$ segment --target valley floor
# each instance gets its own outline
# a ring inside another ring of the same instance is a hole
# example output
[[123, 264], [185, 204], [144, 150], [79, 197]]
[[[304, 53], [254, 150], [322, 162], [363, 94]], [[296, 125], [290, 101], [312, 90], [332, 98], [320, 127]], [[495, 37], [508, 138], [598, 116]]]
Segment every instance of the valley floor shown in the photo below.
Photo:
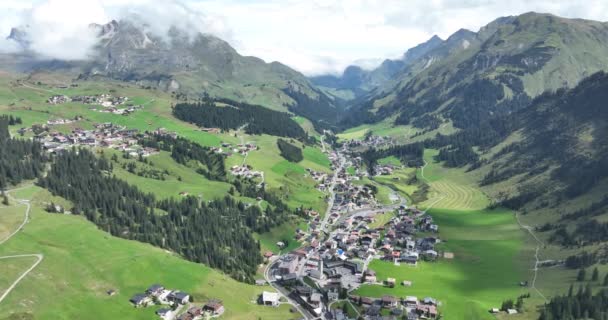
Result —
[[428, 211], [440, 227], [439, 236], [442, 240], [439, 251], [453, 253], [453, 259], [441, 259], [436, 262], [420, 262], [417, 267], [397, 266], [392, 263], [383, 261], [374, 261], [368, 266], [376, 272], [378, 279], [383, 280], [389, 277], [396, 278], [398, 284], [406, 280], [412, 281], [412, 287], [397, 286], [393, 288], [376, 285], [363, 286], [353, 293], [360, 296], [380, 297], [384, 295], [402, 296], [434, 297], [442, 303], [440, 310], [446, 319], [492, 319], [496, 317], [489, 313], [490, 308], [499, 308], [504, 300], [515, 299], [522, 294], [531, 293], [532, 297], [526, 300], [526, 312], [520, 315], [507, 317], [511, 319], [536, 319], [538, 315], [533, 305], [544, 302], [530, 287], [521, 287], [519, 282], [532, 280], [532, 273], [534, 244], [517, 224], [514, 212], [503, 209], [485, 209], [490, 202], [469, 176], [457, 169], [445, 169], [433, 160], [435, 150], [427, 150], [425, 154], [426, 166], [418, 171], [418, 177], [425, 180], [430, 186], [429, 198], [419, 206]]

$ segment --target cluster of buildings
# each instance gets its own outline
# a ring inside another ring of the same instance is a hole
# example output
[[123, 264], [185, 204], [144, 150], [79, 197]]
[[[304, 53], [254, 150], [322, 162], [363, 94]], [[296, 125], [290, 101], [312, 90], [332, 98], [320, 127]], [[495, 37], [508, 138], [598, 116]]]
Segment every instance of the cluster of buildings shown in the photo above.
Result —
[[[329, 181], [330, 175], [324, 172], [319, 172], [314, 170], [310, 168], [305, 169], [309, 174], [312, 179], [320, 184], [323, 184], [323, 188], [325, 188], [325, 183], [329, 183]], [[317, 185], [317, 188], [319, 188], [319, 185]]]
[[61, 125], [73, 123], [77, 121], [76, 119], [64, 119], [58, 118], [60, 119], [55, 119], [47, 120], [46, 124], [50, 126], [57, 125]]
[[255, 178], [264, 176], [262, 171], [258, 171], [252, 170], [252, 167], [248, 165], [244, 164], [245, 165], [235, 165], [231, 167], [231, 173], [236, 176], [239, 176], [247, 178]]
[[425, 232], [438, 232], [439, 228], [433, 221], [432, 217], [414, 208], [400, 208], [396, 217], [392, 218], [386, 225], [377, 229], [383, 231], [385, 236], [378, 245], [378, 251], [384, 260], [394, 261], [396, 264], [402, 262], [407, 264], [416, 265], [420, 258], [421, 259], [432, 261], [438, 258], [438, 253], [435, 249], [435, 245], [442, 241], [437, 237], [430, 236], [419, 238], [415, 238], [416, 233], [420, 231]]
[[83, 95], [70, 96], [62, 95], [53, 95], [47, 99], [47, 103], [55, 105], [70, 102], [77, 102], [85, 104], [100, 105], [104, 107], [111, 107], [123, 104], [128, 101], [128, 97], [116, 97], [109, 94], [101, 94], [99, 95], [89, 95], [91, 96]]
[[390, 164], [386, 164], [382, 165], [383, 164], [379, 164], [375, 166], [373, 172], [377, 175], [391, 175], [395, 169], [395, 167], [394, 166]]
[[170, 290], [159, 284], [153, 284], [143, 293], [135, 294], [129, 301], [136, 307], [145, 307], [155, 305], [165, 305], [167, 306], [156, 311], [156, 313], [161, 319], [168, 320], [193, 320], [219, 316], [223, 314], [225, 310], [222, 301], [215, 299], [210, 300], [203, 305], [196, 305], [192, 303], [192, 297], [187, 293], [177, 290]]
[[[396, 275], [382, 279], [368, 266], [373, 259], [387, 260], [399, 266], [415, 265], [421, 260], [433, 261], [439, 257], [435, 247], [441, 240], [433, 234], [440, 230], [429, 214], [412, 207], [408, 207], [403, 203], [381, 206], [376, 203], [373, 186], [353, 182], [358, 175], [344, 168], [350, 166], [357, 168], [361, 166], [362, 160], [333, 152], [329, 155], [335, 175], [324, 175], [313, 170], [307, 170], [320, 186], [328, 188], [333, 201], [326, 217], [311, 209], [303, 212], [311, 218], [308, 231], [297, 230], [295, 238], [307, 245], [279, 257], [270, 267], [270, 274], [290, 299], [306, 310], [312, 316], [327, 319], [349, 319], [343, 312], [328, 310], [328, 306], [335, 300], [349, 298], [365, 319], [382, 319], [389, 317], [412, 320], [423, 319], [433, 319], [438, 317], [437, 301], [430, 297], [420, 300], [416, 297], [395, 297], [388, 295], [378, 299], [349, 295], [363, 284], [384, 286], [391, 288], [397, 285]], [[380, 226], [374, 226], [376, 219], [390, 214], [391, 219], [381, 218], [389, 221]], [[412, 286], [412, 281], [400, 279], [402, 286]]]
[[217, 147], [211, 147], [211, 151], [218, 154], [222, 154], [227, 156], [231, 156], [238, 153], [245, 156], [251, 151], [259, 149], [255, 144], [251, 143], [239, 144], [233, 147], [231, 143], [221, 143], [221, 146]]
[[139, 293], [132, 296], [129, 301], [136, 307], [145, 307], [158, 304], [175, 305], [183, 305], [187, 304], [191, 302], [191, 296], [184, 292], [177, 290], [173, 290], [167, 289], [163, 286], [159, 284], [153, 284], [143, 293]]
[[408, 296], [401, 298], [389, 295], [382, 296], [381, 298], [374, 298], [351, 295], [349, 298], [353, 304], [360, 306], [363, 310], [365, 318], [370, 319], [377, 319], [382, 313], [382, 309], [389, 309], [392, 316], [409, 320], [428, 319], [434, 319], [438, 317], [437, 307], [438, 303], [433, 297], [426, 297], [420, 300], [414, 296]]
[[135, 129], [128, 129], [122, 126], [118, 126], [111, 123], [104, 123], [100, 124], [96, 124], [94, 130], [73, 129], [71, 133], [67, 134], [48, 130], [48, 127], [40, 127], [41, 129], [33, 130], [40, 132], [33, 138], [42, 143], [43, 147], [50, 153], [54, 153], [69, 149], [74, 146], [107, 147], [126, 152], [131, 156], [141, 156], [146, 157], [158, 153], [158, 150], [151, 148], [143, 147], [138, 144], [138, 139], [139, 131]]
[[92, 105], [98, 105], [103, 107], [99, 112], [107, 112], [120, 115], [127, 115], [141, 108], [141, 105], [128, 104], [123, 108], [119, 108], [119, 106], [126, 104], [129, 99], [127, 97], [117, 96], [113, 96], [109, 94], [102, 94], [98, 95], [78, 95], [74, 96], [58, 95], [53, 95], [47, 99], [47, 104], [56, 105], [71, 102], [75, 102]]
[[363, 140], [357, 139], [352, 139], [344, 142], [344, 146], [345, 145], [350, 148], [365, 148], [372, 147], [376, 148], [386, 146], [394, 145], [395, 141], [392, 137], [388, 136], [383, 136], [367, 135]]

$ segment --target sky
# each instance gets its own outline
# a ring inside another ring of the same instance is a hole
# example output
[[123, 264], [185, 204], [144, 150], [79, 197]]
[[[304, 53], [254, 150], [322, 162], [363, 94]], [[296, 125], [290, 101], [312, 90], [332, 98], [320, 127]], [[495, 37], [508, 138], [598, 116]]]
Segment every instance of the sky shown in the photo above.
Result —
[[21, 49], [5, 39], [13, 26], [28, 26], [32, 49], [44, 56], [63, 59], [86, 59], [95, 40], [88, 23], [105, 23], [113, 19], [121, 19], [136, 13], [150, 25], [151, 31], [163, 33], [173, 24], [193, 32], [211, 33], [227, 41], [242, 54], [260, 57], [268, 62], [279, 61], [307, 75], [340, 74], [347, 65], [355, 64], [367, 69], [373, 68], [386, 58], [398, 58], [409, 48], [427, 40], [434, 35], [445, 38], [462, 27], [474, 31], [499, 17], [533, 11], [550, 13], [566, 17], [608, 21], [608, 0], [459, 0], [250, 0], [0, 0], [0, 31], [4, 36], [0, 37], [0, 51], [16, 51]]

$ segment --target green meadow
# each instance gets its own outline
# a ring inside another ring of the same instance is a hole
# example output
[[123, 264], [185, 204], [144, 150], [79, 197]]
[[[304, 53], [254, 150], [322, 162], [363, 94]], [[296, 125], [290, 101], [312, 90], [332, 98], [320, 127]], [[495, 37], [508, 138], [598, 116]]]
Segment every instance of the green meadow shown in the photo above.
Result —
[[[440, 255], [446, 252], [455, 254], [452, 259], [442, 258], [435, 262], [420, 262], [416, 267], [403, 264], [397, 266], [390, 262], [375, 260], [368, 266], [376, 272], [379, 281], [391, 277], [396, 278], [398, 284], [394, 289], [378, 285], [364, 285], [352, 294], [364, 296], [379, 297], [387, 294], [399, 297], [412, 296], [423, 298], [428, 296], [438, 299], [441, 303], [439, 309], [445, 319], [495, 319], [488, 311], [491, 307], [499, 307], [504, 300], [515, 299], [522, 294], [530, 292], [530, 288], [519, 287], [520, 281], [531, 280], [532, 274], [529, 269], [532, 264], [527, 236], [519, 227], [512, 211], [501, 209], [490, 210], [486, 208], [490, 201], [475, 184], [473, 178], [460, 169], [445, 168], [432, 157], [438, 153], [434, 150], [426, 150], [425, 157], [427, 164], [423, 174], [419, 168], [415, 174], [430, 185], [429, 199], [419, 206], [423, 208], [429, 208], [429, 212], [439, 226], [439, 236], [443, 242], [436, 247]], [[404, 183], [414, 172], [405, 170], [396, 170], [395, 175], [401, 179], [395, 180], [392, 176], [380, 177], [380, 183], [390, 184], [403, 193], [411, 192], [411, 187]], [[518, 316], [518, 319], [531, 319], [536, 313], [531, 303], [526, 309], [530, 311]], [[412, 286], [407, 288], [399, 284], [406, 279], [413, 282]], [[535, 303], [537, 297], [531, 292]]]
[[515, 222], [513, 216], [509, 211], [501, 210], [461, 211], [441, 209], [434, 209], [429, 212], [440, 227], [440, 237], [445, 242], [437, 247], [440, 252], [454, 252], [454, 259], [440, 259], [436, 262], [421, 262], [415, 267], [404, 265], [396, 266], [391, 262], [375, 260], [368, 267], [377, 272], [378, 280], [384, 280], [388, 277], [396, 278], [398, 284], [407, 279], [413, 282], [412, 288], [398, 285], [393, 289], [377, 285], [365, 285], [353, 293], [364, 296], [379, 297], [386, 294], [402, 297], [411, 295], [423, 298], [428, 296], [436, 298], [442, 303], [440, 310], [444, 315], [444, 319], [494, 319], [487, 311], [493, 307], [499, 307], [503, 300], [513, 299], [529, 290], [519, 287], [519, 282], [527, 279], [525, 268], [518, 260], [524, 236]]
[[[236, 153], [226, 159], [227, 167], [245, 163], [257, 170], [264, 171], [267, 188], [279, 193], [287, 204], [294, 208], [302, 206], [311, 207], [320, 212], [326, 212], [325, 194], [315, 189], [316, 182], [307, 176], [306, 167], [319, 171], [329, 171], [330, 162], [317, 146], [304, 146], [299, 142], [293, 142], [303, 149], [304, 160], [299, 163], [290, 163], [280, 156], [276, 143], [277, 137], [265, 135], [248, 135], [241, 132], [232, 131], [215, 134], [203, 132], [197, 127], [174, 118], [171, 113], [171, 105], [176, 101], [168, 94], [160, 91], [143, 89], [134, 85], [111, 81], [77, 81], [78, 87], [59, 89], [47, 85], [30, 82], [20, 85], [15, 77], [0, 73], [0, 114], [9, 114], [23, 118], [23, 125], [28, 127], [34, 124], [45, 124], [48, 119], [83, 117], [84, 119], [71, 124], [56, 126], [52, 130], [68, 132], [77, 127], [91, 129], [95, 123], [109, 122], [144, 131], [162, 127], [175, 132], [180, 136], [207, 146], [219, 146], [223, 141], [234, 145], [243, 142], [251, 142], [259, 146], [259, 150], [251, 152], [246, 158]], [[176, 163], [165, 152], [148, 158], [154, 164], [149, 166], [137, 162], [138, 167], [170, 171], [164, 181], [141, 177], [128, 172], [117, 165], [113, 170], [116, 175], [148, 192], [152, 192], [160, 198], [177, 196], [181, 191], [207, 199], [224, 196], [230, 188], [230, 184], [207, 180], [192, 169]], [[143, 108], [127, 116], [104, 113], [93, 110], [87, 105], [72, 103], [50, 105], [45, 101], [53, 94], [78, 95], [92, 95], [101, 93], [109, 93], [119, 96], [127, 96], [133, 104], [143, 104]], [[314, 129], [309, 121], [299, 116], [293, 119], [314, 135]], [[247, 203], [253, 199], [239, 198]], [[107, 150], [108, 155], [114, 151]]]
[[[158, 307], [138, 309], [132, 307], [128, 301], [133, 294], [141, 292], [154, 283], [160, 283], [169, 288], [180, 289], [192, 294], [196, 303], [203, 303], [209, 299], [216, 298], [224, 301], [226, 312], [222, 319], [274, 319], [278, 320], [299, 318], [298, 314], [292, 314], [287, 306], [272, 308], [257, 305], [255, 301], [261, 291], [272, 289], [237, 282], [217, 271], [200, 264], [188, 262], [170, 252], [145, 244], [113, 237], [79, 216], [46, 213], [41, 208], [45, 200], [52, 198], [47, 192], [37, 187], [31, 187], [14, 193], [18, 197], [32, 196], [33, 202], [31, 220], [21, 232], [0, 247], [0, 256], [27, 253], [42, 253], [45, 259], [30, 273], [26, 276], [0, 305], [0, 319], [76, 319], [80, 318], [111, 319], [148, 319], [155, 318], [154, 312]], [[0, 286], [14, 280], [15, 272], [2, 272], [0, 276]], [[20, 261], [15, 260], [9, 270], [15, 270], [33, 262], [24, 260]], [[105, 293], [112, 288], [119, 293], [111, 297]]]

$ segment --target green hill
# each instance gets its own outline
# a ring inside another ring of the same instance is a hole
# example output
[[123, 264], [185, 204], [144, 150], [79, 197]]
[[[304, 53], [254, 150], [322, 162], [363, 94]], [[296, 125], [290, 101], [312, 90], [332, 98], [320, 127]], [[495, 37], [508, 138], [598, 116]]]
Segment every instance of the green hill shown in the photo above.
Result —
[[409, 124], [422, 129], [436, 129], [443, 123], [451, 123], [459, 129], [488, 119], [499, 112], [504, 114], [523, 108], [529, 104], [531, 99], [545, 91], [574, 86], [583, 78], [606, 68], [608, 64], [606, 38], [608, 31], [608, 23], [577, 19], [567, 19], [547, 14], [527, 13], [519, 16], [499, 18], [476, 32], [460, 30], [436, 47], [412, 62], [395, 76], [396, 85], [391, 89], [380, 93], [358, 106], [361, 114], [355, 114], [345, 122], [377, 121], [392, 115], [397, 115], [396, 124]]
[[[189, 262], [170, 252], [143, 243], [116, 238], [109, 235], [81, 217], [77, 216], [47, 213], [42, 209], [50, 200], [60, 204], [66, 202], [51, 196], [46, 190], [31, 186], [11, 193], [15, 198], [32, 199], [31, 221], [12, 239], [0, 246], [0, 256], [29, 253], [39, 253], [44, 255], [43, 260], [32, 273], [23, 279], [0, 306], [1, 319], [69, 319], [80, 318], [86, 315], [96, 319], [148, 319], [156, 317], [153, 312], [160, 307], [136, 309], [128, 302], [132, 295], [142, 292], [153, 283], [160, 283], [169, 288], [182, 290], [193, 295], [195, 303], [202, 304], [211, 299], [221, 299], [226, 305], [225, 319], [293, 319], [299, 316], [291, 314], [288, 307], [272, 308], [258, 306], [255, 301], [261, 292], [270, 288], [243, 284], [232, 279], [228, 276], [203, 265]], [[3, 273], [0, 277], [0, 283], [14, 282], [13, 273]], [[22, 264], [30, 265], [34, 261], [4, 260], [15, 267]], [[112, 288], [118, 293], [112, 297], [105, 293]], [[23, 217], [25, 206], [18, 206]]]

